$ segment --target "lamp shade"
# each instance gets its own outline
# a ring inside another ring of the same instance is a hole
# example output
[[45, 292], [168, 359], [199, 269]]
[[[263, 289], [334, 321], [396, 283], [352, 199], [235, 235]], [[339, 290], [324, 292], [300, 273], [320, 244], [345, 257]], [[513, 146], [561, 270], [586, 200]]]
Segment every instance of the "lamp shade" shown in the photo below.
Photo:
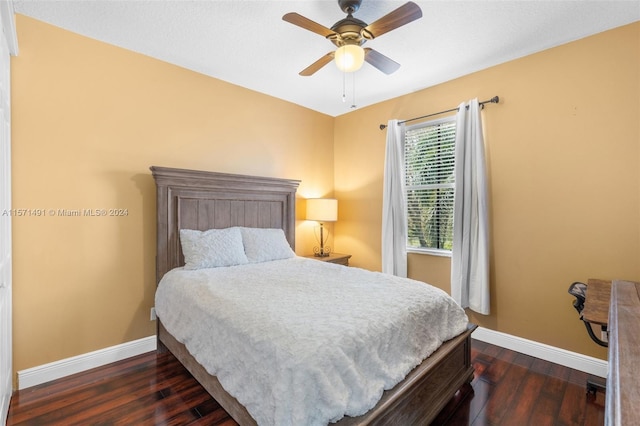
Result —
[[334, 56], [336, 65], [341, 71], [348, 72], [353, 72], [359, 70], [362, 66], [364, 62], [365, 53], [363, 48], [358, 45], [351, 44], [342, 46], [337, 49]]
[[318, 198], [314, 199], [307, 199], [307, 210], [306, 219], [321, 222], [332, 222], [337, 220], [338, 204], [336, 199], [325, 199]]

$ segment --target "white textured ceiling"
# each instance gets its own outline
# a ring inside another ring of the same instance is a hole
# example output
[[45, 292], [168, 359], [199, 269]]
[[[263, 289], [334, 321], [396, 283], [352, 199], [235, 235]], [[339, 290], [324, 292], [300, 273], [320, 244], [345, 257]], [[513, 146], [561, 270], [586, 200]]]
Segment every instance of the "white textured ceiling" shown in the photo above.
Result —
[[[355, 95], [355, 104], [359, 108], [421, 89], [504, 62], [616, 27], [640, 20], [640, 0], [630, 0], [470, 1], [416, 1], [424, 13], [422, 18], [370, 41], [364, 46], [374, 48], [402, 65], [394, 74], [386, 75], [366, 63], [359, 72], [345, 76], [331, 63], [310, 77], [301, 77], [297, 73], [331, 50], [333, 45], [323, 37], [281, 20], [285, 13], [296, 12], [328, 28], [345, 16], [335, 0], [268, 1], [168, 0], [13, 0], [15, 11], [62, 28], [171, 63], [333, 116], [349, 113]], [[354, 17], [370, 23], [402, 5], [405, 1], [364, 1]], [[345, 82], [347, 102], [341, 101]]]

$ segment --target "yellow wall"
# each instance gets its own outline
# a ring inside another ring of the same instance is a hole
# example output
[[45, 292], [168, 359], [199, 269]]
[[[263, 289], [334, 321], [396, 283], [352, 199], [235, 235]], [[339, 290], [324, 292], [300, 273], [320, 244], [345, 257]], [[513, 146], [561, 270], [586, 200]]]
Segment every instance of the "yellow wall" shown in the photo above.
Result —
[[[477, 97], [482, 101], [498, 94], [502, 102], [488, 105], [483, 113], [490, 185], [492, 233], [491, 292], [492, 313], [488, 316], [471, 314], [471, 319], [481, 326], [584, 354], [605, 358], [607, 352], [590, 341], [571, 303], [573, 299], [566, 290], [573, 281], [585, 281], [589, 278], [619, 278], [640, 281], [640, 22], [629, 25], [503, 64], [430, 88], [368, 107], [337, 118], [335, 122], [335, 194], [341, 203], [340, 219], [336, 224], [336, 246], [339, 251], [353, 254], [351, 265], [380, 269], [380, 232], [385, 134], [377, 126], [393, 118], [406, 119], [454, 107], [462, 101]], [[450, 258], [409, 254], [409, 275], [449, 290]]]
[[[299, 198], [333, 195], [333, 118], [316, 112], [50, 26], [18, 14], [17, 25], [20, 55], [12, 58], [13, 178], [13, 208], [45, 209], [45, 217], [17, 217], [13, 219], [14, 369], [20, 370], [155, 334], [155, 323], [148, 320], [155, 288], [155, 186], [148, 167], [152, 165], [301, 179]], [[128, 209], [125, 217], [62, 217], [49, 214], [48, 209], [111, 209]], [[309, 222], [298, 222], [297, 253], [309, 254], [314, 242]]]

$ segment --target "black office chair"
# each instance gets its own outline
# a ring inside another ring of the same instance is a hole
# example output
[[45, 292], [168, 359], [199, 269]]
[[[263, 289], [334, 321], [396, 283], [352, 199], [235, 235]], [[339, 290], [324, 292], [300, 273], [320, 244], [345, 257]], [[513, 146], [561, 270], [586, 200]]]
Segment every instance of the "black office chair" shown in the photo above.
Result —
[[[587, 285], [581, 282], [573, 282], [570, 286], [567, 292], [577, 299], [573, 302], [573, 305], [580, 315], [580, 319], [584, 324], [591, 339], [599, 345], [604, 347], [608, 347], [608, 342], [602, 340], [596, 336], [590, 323], [586, 321], [584, 321], [582, 313], [586, 297]], [[598, 390], [605, 391], [606, 389], [606, 382], [597, 377], [589, 375], [587, 379], [587, 394], [595, 395]], [[601, 325], [602, 331], [606, 331], [606, 327]]]

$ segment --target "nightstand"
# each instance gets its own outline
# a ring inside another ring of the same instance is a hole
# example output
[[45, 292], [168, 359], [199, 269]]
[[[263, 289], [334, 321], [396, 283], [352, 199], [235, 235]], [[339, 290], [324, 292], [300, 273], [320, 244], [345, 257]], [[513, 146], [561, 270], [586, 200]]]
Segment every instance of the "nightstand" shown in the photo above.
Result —
[[332, 253], [328, 256], [322, 257], [311, 255], [303, 256], [310, 259], [318, 260], [326, 262], [340, 264], [345, 266], [349, 266], [349, 258], [353, 255], [347, 254], [336, 253]]

